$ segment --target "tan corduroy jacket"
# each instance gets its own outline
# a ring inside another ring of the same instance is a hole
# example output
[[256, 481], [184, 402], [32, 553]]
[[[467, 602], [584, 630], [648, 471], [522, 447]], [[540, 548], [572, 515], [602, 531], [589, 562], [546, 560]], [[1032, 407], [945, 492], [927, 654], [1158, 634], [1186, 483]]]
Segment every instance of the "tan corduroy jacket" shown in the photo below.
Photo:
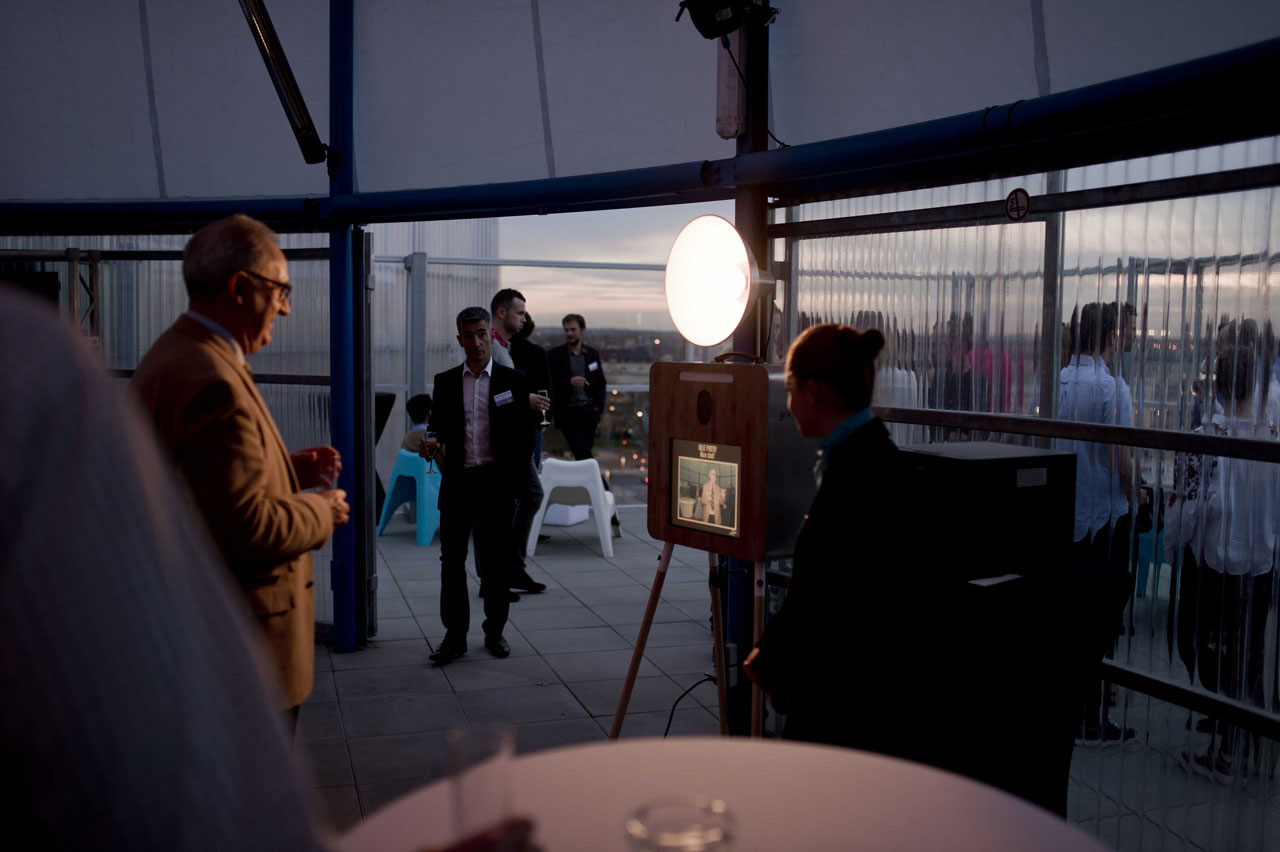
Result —
[[312, 690], [314, 655], [314, 597], [311, 552], [333, 534], [332, 512], [323, 497], [313, 493], [300, 493], [297, 475], [283, 441], [246, 365], [242, 365], [229, 344], [203, 324], [184, 314], [154, 343], [134, 374], [130, 387], [190, 490], [216, 544], [247, 597], [254, 616], [263, 629], [281, 679], [286, 708], [301, 704]]

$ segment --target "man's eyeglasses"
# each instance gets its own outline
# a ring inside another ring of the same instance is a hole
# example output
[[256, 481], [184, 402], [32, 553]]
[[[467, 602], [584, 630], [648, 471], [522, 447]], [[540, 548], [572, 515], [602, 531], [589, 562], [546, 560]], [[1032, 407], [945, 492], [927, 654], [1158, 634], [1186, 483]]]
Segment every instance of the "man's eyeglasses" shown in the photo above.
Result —
[[275, 296], [278, 303], [285, 303], [289, 302], [292, 291], [292, 286], [288, 283], [275, 280], [259, 274], [250, 270], [242, 270], [245, 274], [266, 284], [272, 285]]

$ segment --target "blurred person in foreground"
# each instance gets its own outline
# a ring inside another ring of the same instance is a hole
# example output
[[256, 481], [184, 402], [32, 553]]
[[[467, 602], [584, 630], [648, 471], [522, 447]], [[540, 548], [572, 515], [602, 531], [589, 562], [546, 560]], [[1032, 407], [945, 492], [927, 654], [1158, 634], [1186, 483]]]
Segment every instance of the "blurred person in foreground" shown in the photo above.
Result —
[[246, 216], [236, 215], [203, 227], [188, 242], [183, 253], [183, 273], [190, 308], [156, 340], [135, 371], [130, 388], [172, 462], [183, 477], [225, 561], [243, 591], [272, 652], [284, 697], [283, 706], [295, 726], [299, 707], [312, 691], [314, 663], [314, 596], [311, 551], [323, 545], [349, 516], [345, 492], [332, 488], [342, 466], [336, 449], [324, 445], [289, 454], [245, 358], [271, 343], [274, 320], [290, 313], [288, 264], [270, 228]]
[[[293, 755], [276, 709], [280, 697], [243, 599], [233, 586], [206, 531], [134, 407], [104, 376], [83, 341], [45, 305], [0, 291], [0, 394], [24, 404], [0, 408], [0, 445], [8, 451], [6, 476], [0, 482], [0, 695], [0, 744], [11, 784], [0, 808], [7, 830], [27, 848], [166, 850], [224, 849], [289, 851], [330, 849], [331, 835], [311, 810], [311, 782]], [[519, 816], [448, 848], [447, 852], [531, 851], [532, 822]]]
[[[743, 662], [745, 672], [768, 692], [776, 709], [787, 715], [784, 737], [861, 748], [910, 757], [925, 751], [927, 730], [919, 716], [934, 704], [936, 685], [924, 683], [909, 667], [925, 653], [912, 626], [929, 611], [924, 599], [930, 587], [914, 561], [904, 565], [904, 546], [915, 537], [907, 519], [906, 467], [884, 424], [870, 412], [877, 358], [885, 342], [881, 332], [872, 328], [861, 333], [845, 325], [825, 324], [808, 327], [793, 343], [786, 359], [788, 406], [803, 436], [822, 439], [814, 474], [819, 486], [795, 545], [791, 585], [781, 610], [769, 621], [758, 645]], [[884, 645], [892, 637], [892, 652]]]

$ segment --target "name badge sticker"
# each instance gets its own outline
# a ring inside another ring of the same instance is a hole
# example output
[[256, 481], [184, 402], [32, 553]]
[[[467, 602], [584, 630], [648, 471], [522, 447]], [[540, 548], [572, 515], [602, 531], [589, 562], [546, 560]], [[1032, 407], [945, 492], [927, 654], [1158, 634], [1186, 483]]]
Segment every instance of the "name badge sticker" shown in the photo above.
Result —
[[494, 395], [494, 401], [496, 406], [502, 406], [512, 402], [512, 391], [508, 390]]
[[588, 366], [588, 371], [594, 371], [599, 369], [599, 363], [596, 361], [592, 361]]

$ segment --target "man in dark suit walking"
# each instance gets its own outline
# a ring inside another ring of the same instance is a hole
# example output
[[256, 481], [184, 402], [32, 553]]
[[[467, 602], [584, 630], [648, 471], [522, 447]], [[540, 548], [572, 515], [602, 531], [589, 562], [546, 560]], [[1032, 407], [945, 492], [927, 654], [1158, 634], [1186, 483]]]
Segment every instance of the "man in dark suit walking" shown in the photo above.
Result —
[[601, 359], [597, 350], [584, 343], [585, 321], [580, 314], [568, 314], [562, 321], [566, 343], [551, 349], [547, 354], [552, 380], [552, 401], [554, 422], [564, 436], [576, 461], [591, 458], [596, 429], [604, 407], [606, 383]]
[[465, 308], [456, 319], [459, 342], [465, 353], [465, 363], [435, 376], [434, 405], [429, 427], [439, 438], [423, 442], [423, 455], [430, 458], [441, 452], [442, 481], [438, 500], [441, 514], [441, 617], [447, 635], [430, 658], [440, 666], [466, 653], [466, 638], [470, 623], [465, 567], [469, 537], [476, 531], [476, 570], [480, 578], [485, 617], [483, 625], [485, 647], [496, 657], [507, 657], [511, 651], [503, 636], [510, 603], [507, 593], [516, 558], [511, 527], [516, 491], [531, 462], [532, 436], [528, 421], [528, 389], [523, 373], [494, 363], [491, 354], [490, 314], [483, 307]]

